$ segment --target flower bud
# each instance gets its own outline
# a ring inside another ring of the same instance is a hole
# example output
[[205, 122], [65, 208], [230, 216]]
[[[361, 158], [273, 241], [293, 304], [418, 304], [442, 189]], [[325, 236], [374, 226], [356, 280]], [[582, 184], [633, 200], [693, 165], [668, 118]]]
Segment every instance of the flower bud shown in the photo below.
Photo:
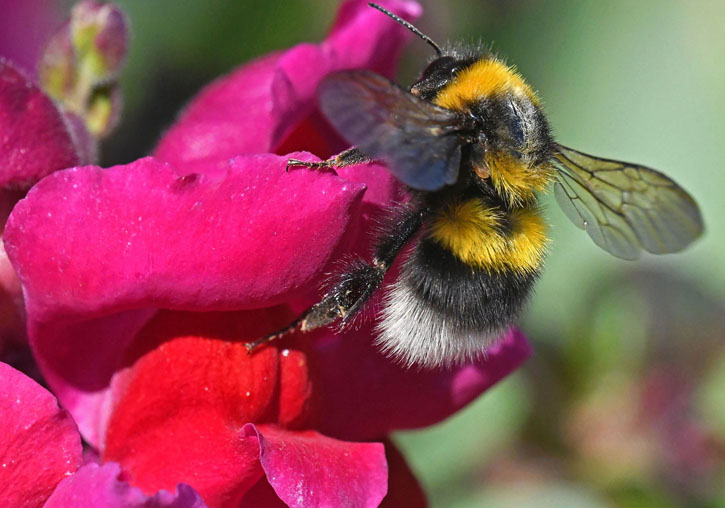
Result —
[[51, 39], [39, 63], [39, 77], [42, 88], [66, 109], [82, 118], [90, 132], [97, 137], [105, 137], [117, 123], [120, 111], [121, 96], [117, 80], [128, 47], [128, 24], [122, 11], [116, 5], [85, 0], [77, 4], [72, 10], [70, 18]]
[[69, 28], [73, 47], [76, 54], [79, 71], [88, 75], [88, 79], [93, 79], [96, 83], [108, 81], [116, 76], [123, 62], [127, 50], [128, 36], [128, 26], [121, 9], [111, 3], [100, 3], [86, 0], [75, 5], [72, 11]]

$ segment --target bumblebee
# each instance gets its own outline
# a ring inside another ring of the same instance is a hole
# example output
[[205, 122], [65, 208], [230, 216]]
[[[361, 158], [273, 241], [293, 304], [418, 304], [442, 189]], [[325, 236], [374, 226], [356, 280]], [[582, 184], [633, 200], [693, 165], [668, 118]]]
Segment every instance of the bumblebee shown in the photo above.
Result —
[[538, 195], [553, 186], [556, 198], [566, 215], [600, 247], [621, 259], [634, 260], [643, 250], [657, 255], [681, 250], [703, 233], [703, 223], [697, 204], [687, 192], [662, 173], [640, 165], [591, 156], [556, 143], [536, 94], [515, 69], [488, 52], [467, 48], [443, 49], [412, 25], [376, 4], [370, 4], [426, 41], [437, 55], [408, 91], [383, 77], [361, 69], [335, 73], [322, 82], [318, 92], [319, 104], [330, 124], [355, 147], [321, 163], [289, 160], [289, 166], [338, 168], [373, 160], [382, 161], [407, 190], [408, 200], [395, 206], [375, 245], [371, 261], [352, 261], [333, 280], [321, 300], [285, 329], [248, 345], [249, 349], [297, 330], [305, 332], [338, 322], [343, 326], [351, 322], [382, 284], [382, 279], [402, 250], [406, 253], [398, 277], [383, 296], [376, 342], [383, 351], [407, 365], [442, 366], [475, 358], [516, 320], [541, 271], [548, 245], [545, 220], [538, 204]]

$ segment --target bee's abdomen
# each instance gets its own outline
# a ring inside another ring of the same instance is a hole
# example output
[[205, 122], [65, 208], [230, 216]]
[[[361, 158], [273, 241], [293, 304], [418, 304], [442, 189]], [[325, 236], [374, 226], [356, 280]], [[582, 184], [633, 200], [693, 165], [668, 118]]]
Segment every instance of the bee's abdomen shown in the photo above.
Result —
[[[539, 273], [545, 250], [546, 240], [536, 222], [522, 225], [514, 223], [522, 217], [539, 216], [533, 208], [511, 222], [504, 224], [508, 216], [503, 211], [489, 229], [480, 221], [478, 230], [464, 225], [438, 224], [439, 232], [435, 233], [435, 223], [421, 239], [405, 263], [399, 278], [388, 292], [384, 304], [378, 342], [383, 350], [409, 364], [435, 365], [464, 361], [481, 354], [516, 318], [531, 292]], [[515, 238], [533, 231], [535, 236], [526, 240], [536, 252], [516, 252], [511, 250], [526, 243]], [[502, 242], [501, 246], [493, 248], [485, 242]], [[464, 213], [459, 218], [471, 218]], [[456, 239], [452, 236], [456, 234], [464, 235]], [[441, 234], [440, 227], [448, 229]], [[440, 240], [448, 237], [448, 242]]]
[[490, 272], [467, 265], [431, 240], [423, 240], [412, 253], [404, 265], [400, 276], [386, 294], [379, 329], [378, 344], [385, 352], [409, 365], [417, 364], [431, 367], [466, 361], [481, 355], [487, 346], [503, 333], [516, 318], [532, 289], [539, 272], [516, 272], [510, 271]]
[[472, 330], [496, 329], [509, 325], [517, 316], [538, 277], [539, 271], [522, 271], [510, 270], [490, 271], [465, 265], [453, 255], [433, 242], [423, 241], [405, 267], [407, 282], [412, 291], [430, 306], [457, 326]]

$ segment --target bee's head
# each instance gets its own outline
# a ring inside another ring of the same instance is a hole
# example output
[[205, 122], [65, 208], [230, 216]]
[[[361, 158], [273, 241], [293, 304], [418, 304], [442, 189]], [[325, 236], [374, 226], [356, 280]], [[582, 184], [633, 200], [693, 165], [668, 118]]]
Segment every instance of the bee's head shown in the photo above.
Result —
[[411, 88], [411, 93], [444, 108], [459, 112], [466, 117], [468, 125], [473, 125], [471, 136], [471, 161], [476, 174], [483, 179], [489, 179], [503, 197], [512, 203], [532, 200], [536, 191], [543, 190], [551, 180], [552, 171], [549, 163], [554, 145], [548, 122], [542, 112], [539, 100], [532, 89], [514, 69], [492, 55], [455, 50], [450, 53], [436, 59], [425, 70], [417, 82]]
[[441, 56], [434, 60], [428, 65], [419, 78], [410, 88], [410, 92], [419, 97], [432, 103], [440, 91], [455, 80], [459, 72], [475, 63], [477, 57], [459, 57], [451, 55]]
[[490, 181], [500, 195], [512, 204], [529, 201], [554, 178], [550, 161], [552, 157], [554, 144], [548, 123], [541, 110], [539, 101], [533, 90], [514, 69], [492, 55], [477, 48], [461, 46], [443, 50], [431, 39], [409, 23], [376, 4], [370, 3], [371, 7], [376, 8], [420, 37], [436, 51], [437, 58], [430, 63], [410, 89], [411, 93], [426, 101], [459, 113], [464, 117], [465, 135], [469, 141], [471, 168], [480, 179]]

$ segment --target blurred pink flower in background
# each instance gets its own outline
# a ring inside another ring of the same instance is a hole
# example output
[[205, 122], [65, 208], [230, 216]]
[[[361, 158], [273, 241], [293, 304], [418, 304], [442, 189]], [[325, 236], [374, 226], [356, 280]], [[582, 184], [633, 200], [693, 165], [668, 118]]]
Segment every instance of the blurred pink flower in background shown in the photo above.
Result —
[[37, 63], [50, 36], [62, 21], [64, 16], [58, 2], [46, 0], [0, 0], [0, 51], [0, 55], [12, 61], [23, 71], [31, 74], [35, 72]]
[[[68, 414], [55, 408], [51, 395], [35, 385], [55, 423], [43, 426], [75, 444], [71, 451], [55, 442], [36, 452], [39, 461], [72, 453], [66, 466], [47, 478], [32, 478], [32, 472], [11, 477], [18, 493], [33, 488], [35, 505], [58, 506], [109, 491], [152, 506], [202, 506], [197, 491], [209, 507], [340, 506], [425, 506], [425, 497], [401, 455], [385, 437], [393, 430], [431, 425], [454, 413], [521, 364], [530, 354], [528, 342], [512, 330], [479, 361], [447, 370], [405, 370], [372, 348], [373, 322], [343, 332], [328, 330], [271, 344], [248, 356], [243, 343], [284, 326], [313, 301], [325, 274], [343, 254], [366, 255], [374, 221], [402, 191], [383, 166], [372, 164], [332, 171], [284, 170], [289, 157], [327, 157], [346, 148], [316, 110], [315, 87], [327, 74], [343, 68], [367, 68], [391, 76], [408, 32], [359, 0], [344, 2], [328, 38], [320, 44], [305, 44], [255, 60], [212, 84], [199, 94], [161, 141], [153, 157], [106, 169], [84, 165], [54, 172], [37, 183], [14, 208], [3, 235], [6, 249], [23, 285], [31, 346], [46, 383]], [[2, 458], [25, 457], [13, 443], [28, 414], [12, 411], [4, 438], [12, 445]], [[98, 454], [103, 465], [81, 465], [76, 423], [82, 437]], [[383, 5], [411, 20], [421, 14], [417, 3], [392, 0]], [[22, 375], [3, 365], [2, 378]], [[30, 138], [37, 128], [27, 130], [13, 146]], [[11, 403], [12, 384], [5, 397]]]

